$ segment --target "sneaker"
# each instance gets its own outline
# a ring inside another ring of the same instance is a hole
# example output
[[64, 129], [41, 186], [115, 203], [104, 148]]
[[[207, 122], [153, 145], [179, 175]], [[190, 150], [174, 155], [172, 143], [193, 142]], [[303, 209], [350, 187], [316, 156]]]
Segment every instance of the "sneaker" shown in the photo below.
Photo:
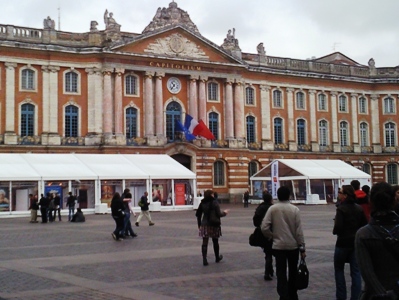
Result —
[[149, 226], [152, 226], [156, 224], [152, 222], [151, 222], [150, 221]]
[[139, 223], [137, 222], [135, 222], [135, 226], [139, 227]]
[[112, 236], [114, 240], [117, 240], [117, 238], [115, 234], [113, 233], [112, 232]]

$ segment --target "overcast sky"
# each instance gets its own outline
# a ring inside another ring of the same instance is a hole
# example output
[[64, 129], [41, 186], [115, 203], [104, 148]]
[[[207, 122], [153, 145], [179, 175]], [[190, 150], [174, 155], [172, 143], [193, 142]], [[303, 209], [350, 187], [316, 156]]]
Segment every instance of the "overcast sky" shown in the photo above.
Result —
[[[176, 0], [178, 7], [188, 12], [192, 20], [197, 26], [202, 35], [216, 44], [221, 45], [229, 29], [236, 28], [236, 37], [243, 52], [257, 53], [256, 47], [260, 42], [264, 43], [267, 55], [300, 59], [325, 56], [337, 50], [361, 64], [367, 65], [369, 59], [374, 58], [377, 67], [393, 67], [399, 65], [399, 0], [226, 0]], [[113, 13], [114, 20], [122, 26], [121, 31], [141, 33], [153, 18], [158, 7], [168, 7], [171, 0], [28, 0], [20, 1], [0, 0], [1, 13], [0, 24], [9, 24], [43, 29], [43, 19], [49, 16], [56, 21], [57, 30], [60, 10], [61, 30], [73, 32], [87, 32], [90, 28], [90, 21], [95, 20], [99, 23], [98, 30], [106, 29], [103, 19], [105, 9]]]

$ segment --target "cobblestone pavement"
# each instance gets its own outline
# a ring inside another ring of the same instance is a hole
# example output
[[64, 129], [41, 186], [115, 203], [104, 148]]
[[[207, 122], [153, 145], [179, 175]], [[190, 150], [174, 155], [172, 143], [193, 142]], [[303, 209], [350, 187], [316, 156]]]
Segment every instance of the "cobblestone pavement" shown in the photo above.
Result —
[[[116, 299], [156, 300], [199, 299], [278, 299], [275, 279], [267, 282], [263, 280], [264, 258], [262, 249], [249, 246], [248, 238], [253, 229], [252, 218], [256, 205], [247, 208], [233, 204], [220, 206], [230, 209], [229, 215], [221, 220], [223, 236], [220, 240], [220, 246], [224, 259], [219, 263], [215, 264], [211, 242], [208, 251], [209, 267], [202, 266], [201, 247], [201, 240], [198, 236], [194, 211], [151, 212], [155, 225], [150, 227], [143, 219], [139, 227], [135, 227], [137, 238], [117, 242], [112, 239], [111, 233], [115, 226], [111, 215], [86, 215], [86, 222], [77, 224], [64, 221], [45, 224], [31, 224], [28, 217], [12, 218], [0, 218], [0, 299], [28, 300], [39, 299], [85, 299], [89, 300]], [[335, 211], [335, 205], [304, 206], [300, 205], [307, 248], [307, 262], [310, 273], [310, 285], [308, 289], [299, 292], [299, 299], [334, 299], [335, 289], [332, 263], [335, 238], [331, 233]]]

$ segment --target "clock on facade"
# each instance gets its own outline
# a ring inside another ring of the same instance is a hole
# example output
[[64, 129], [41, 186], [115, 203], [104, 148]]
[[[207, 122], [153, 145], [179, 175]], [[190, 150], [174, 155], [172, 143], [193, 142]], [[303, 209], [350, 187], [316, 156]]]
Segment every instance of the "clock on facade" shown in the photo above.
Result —
[[179, 79], [174, 77], [172, 77], [168, 79], [167, 83], [167, 87], [170, 92], [174, 94], [176, 94], [180, 92], [181, 88], [181, 83]]

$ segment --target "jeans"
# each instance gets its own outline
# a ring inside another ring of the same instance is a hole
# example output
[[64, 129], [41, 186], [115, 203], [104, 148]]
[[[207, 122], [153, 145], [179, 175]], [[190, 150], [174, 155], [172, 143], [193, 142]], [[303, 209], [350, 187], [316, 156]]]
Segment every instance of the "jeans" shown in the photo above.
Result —
[[124, 224], [123, 235], [129, 235], [133, 237], [135, 234], [132, 227], [130, 219], [130, 212], [126, 211], [125, 212]]
[[[299, 257], [299, 249], [289, 250], [279, 250], [273, 249], [272, 251], [276, 261], [277, 290], [281, 300], [298, 300], [297, 290], [295, 284], [295, 282]], [[287, 263], [288, 265], [288, 280], [287, 277]]]
[[71, 221], [72, 217], [74, 214], [75, 207], [73, 206], [69, 206], [69, 210], [68, 221]]
[[334, 258], [334, 265], [336, 288], [336, 300], [343, 300], [347, 299], [347, 294], [345, 277], [344, 272], [345, 263], [350, 263], [350, 275], [352, 280], [351, 289], [351, 295], [350, 300], [358, 300], [361, 292], [361, 276], [359, 268], [356, 260], [354, 248], [343, 248], [335, 247]]

